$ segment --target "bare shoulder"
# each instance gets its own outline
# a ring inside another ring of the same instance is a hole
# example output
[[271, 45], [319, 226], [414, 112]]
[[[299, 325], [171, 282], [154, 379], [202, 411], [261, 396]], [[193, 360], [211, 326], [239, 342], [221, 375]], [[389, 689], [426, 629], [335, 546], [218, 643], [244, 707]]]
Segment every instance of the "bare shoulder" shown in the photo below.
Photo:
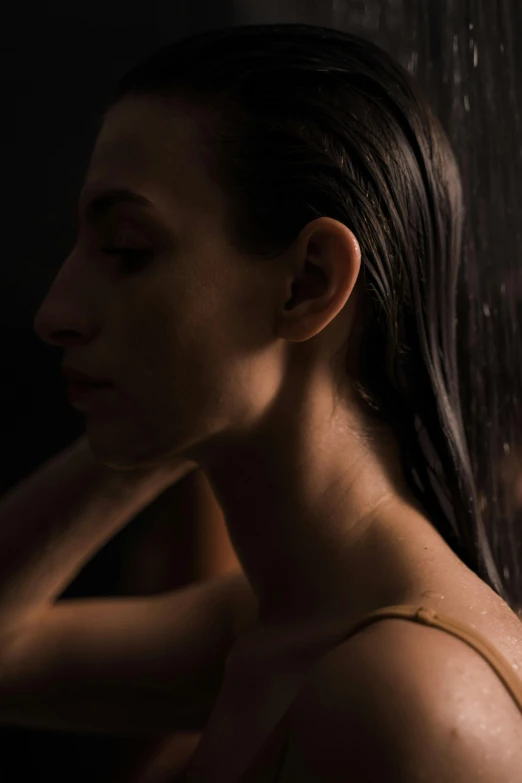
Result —
[[355, 781], [400, 780], [409, 783], [435, 783], [445, 779], [453, 782], [514, 783], [522, 766], [522, 713], [506, 688], [486, 660], [464, 642], [438, 629], [392, 619], [368, 627], [327, 655], [312, 676], [293, 706], [288, 751], [282, 779], [285, 783], [298, 779], [304, 783], [345, 781], [348, 773]]

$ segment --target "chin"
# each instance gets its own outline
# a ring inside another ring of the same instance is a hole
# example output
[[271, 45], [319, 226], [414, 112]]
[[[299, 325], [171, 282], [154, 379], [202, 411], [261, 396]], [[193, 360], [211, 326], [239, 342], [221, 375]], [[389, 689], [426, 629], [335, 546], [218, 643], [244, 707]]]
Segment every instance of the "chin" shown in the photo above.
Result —
[[[131, 471], [148, 470], [164, 467], [166, 462], [170, 462], [182, 458], [183, 449], [177, 446], [179, 440], [171, 432], [167, 434], [165, 430], [160, 434], [152, 434], [136, 427], [130, 427], [121, 419], [99, 421], [86, 417], [86, 434], [92, 451], [97, 460], [107, 467], [121, 471]], [[178, 434], [183, 442], [182, 432]]]
[[170, 450], [156, 443], [150, 438], [145, 437], [142, 433], [131, 432], [128, 428], [123, 428], [121, 421], [97, 421], [87, 417], [86, 424], [86, 434], [92, 451], [97, 460], [107, 467], [119, 471], [133, 471], [158, 467], [162, 465], [168, 457], [166, 453]]

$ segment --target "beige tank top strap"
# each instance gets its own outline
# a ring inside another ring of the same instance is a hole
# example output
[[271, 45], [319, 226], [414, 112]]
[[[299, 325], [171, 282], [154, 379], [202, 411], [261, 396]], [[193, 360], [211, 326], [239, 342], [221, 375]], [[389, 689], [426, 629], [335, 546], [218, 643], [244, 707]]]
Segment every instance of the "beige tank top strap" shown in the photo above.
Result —
[[438, 613], [430, 607], [406, 605], [396, 605], [383, 608], [370, 613], [352, 628], [346, 638], [352, 636], [363, 628], [382, 619], [403, 619], [420, 623], [443, 630], [459, 638], [473, 648], [489, 663], [510, 693], [522, 713], [522, 681], [513, 668], [508, 662], [488, 640], [479, 633], [452, 618]]

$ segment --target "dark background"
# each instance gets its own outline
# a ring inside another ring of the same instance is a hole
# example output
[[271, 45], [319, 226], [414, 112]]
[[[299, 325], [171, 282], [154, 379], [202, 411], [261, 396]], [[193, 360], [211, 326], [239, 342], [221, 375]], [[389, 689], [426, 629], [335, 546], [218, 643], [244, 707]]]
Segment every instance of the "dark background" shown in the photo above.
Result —
[[[521, 398], [522, 345], [518, 330], [522, 289], [522, 47], [522, 5], [519, 0], [212, 0], [145, 3], [135, 9], [124, 0], [101, 2], [64, 1], [42, 5], [37, 14], [12, 11], [6, 19], [0, 57], [3, 116], [2, 251], [0, 297], [0, 388], [2, 453], [0, 491], [6, 490], [83, 431], [82, 418], [68, 407], [59, 370], [60, 353], [38, 342], [31, 327], [34, 316], [73, 241], [76, 199], [101, 113], [114, 80], [129, 66], [168, 40], [204, 30], [233, 24], [301, 21], [339, 28], [368, 37], [395, 55], [425, 88], [454, 145], [462, 171], [470, 232], [468, 276], [473, 296], [461, 302], [460, 319], [474, 325], [479, 353], [470, 356], [463, 344], [462, 373], [468, 409], [484, 419], [485, 431], [474, 430], [473, 439], [499, 457], [516, 438], [514, 413]], [[55, 781], [110, 781], [111, 759], [118, 750], [118, 741], [0, 727], [0, 781], [7, 783], [49, 776]], [[92, 560], [65, 595], [112, 595], [118, 591], [119, 557], [127, 539], [145, 519], [141, 514]], [[496, 386], [472, 382], [473, 372], [486, 364], [495, 368]]]

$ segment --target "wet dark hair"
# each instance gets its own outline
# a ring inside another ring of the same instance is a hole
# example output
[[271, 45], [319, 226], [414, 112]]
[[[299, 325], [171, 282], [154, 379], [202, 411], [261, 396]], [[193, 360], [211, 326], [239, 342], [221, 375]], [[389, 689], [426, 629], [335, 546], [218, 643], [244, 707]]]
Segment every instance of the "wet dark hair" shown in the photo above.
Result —
[[483, 516], [465, 433], [457, 363], [457, 293], [463, 241], [463, 206], [459, 171], [447, 137], [409, 74], [380, 48], [363, 39], [336, 30], [300, 24], [279, 24], [228, 28], [201, 34], [166, 46], [121, 78], [108, 107], [126, 96], [155, 95], [188, 100], [201, 114], [201, 131], [208, 144], [209, 162], [227, 197], [230, 236], [235, 245], [249, 254], [273, 257], [287, 248], [310, 221], [323, 215], [349, 226], [361, 245], [364, 287], [366, 292], [359, 367], [354, 382], [366, 412], [392, 426], [400, 443], [405, 478], [429, 519], [458, 556], [514, 608], [522, 605], [519, 573], [506, 580], [505, 564], [494, 554]]

